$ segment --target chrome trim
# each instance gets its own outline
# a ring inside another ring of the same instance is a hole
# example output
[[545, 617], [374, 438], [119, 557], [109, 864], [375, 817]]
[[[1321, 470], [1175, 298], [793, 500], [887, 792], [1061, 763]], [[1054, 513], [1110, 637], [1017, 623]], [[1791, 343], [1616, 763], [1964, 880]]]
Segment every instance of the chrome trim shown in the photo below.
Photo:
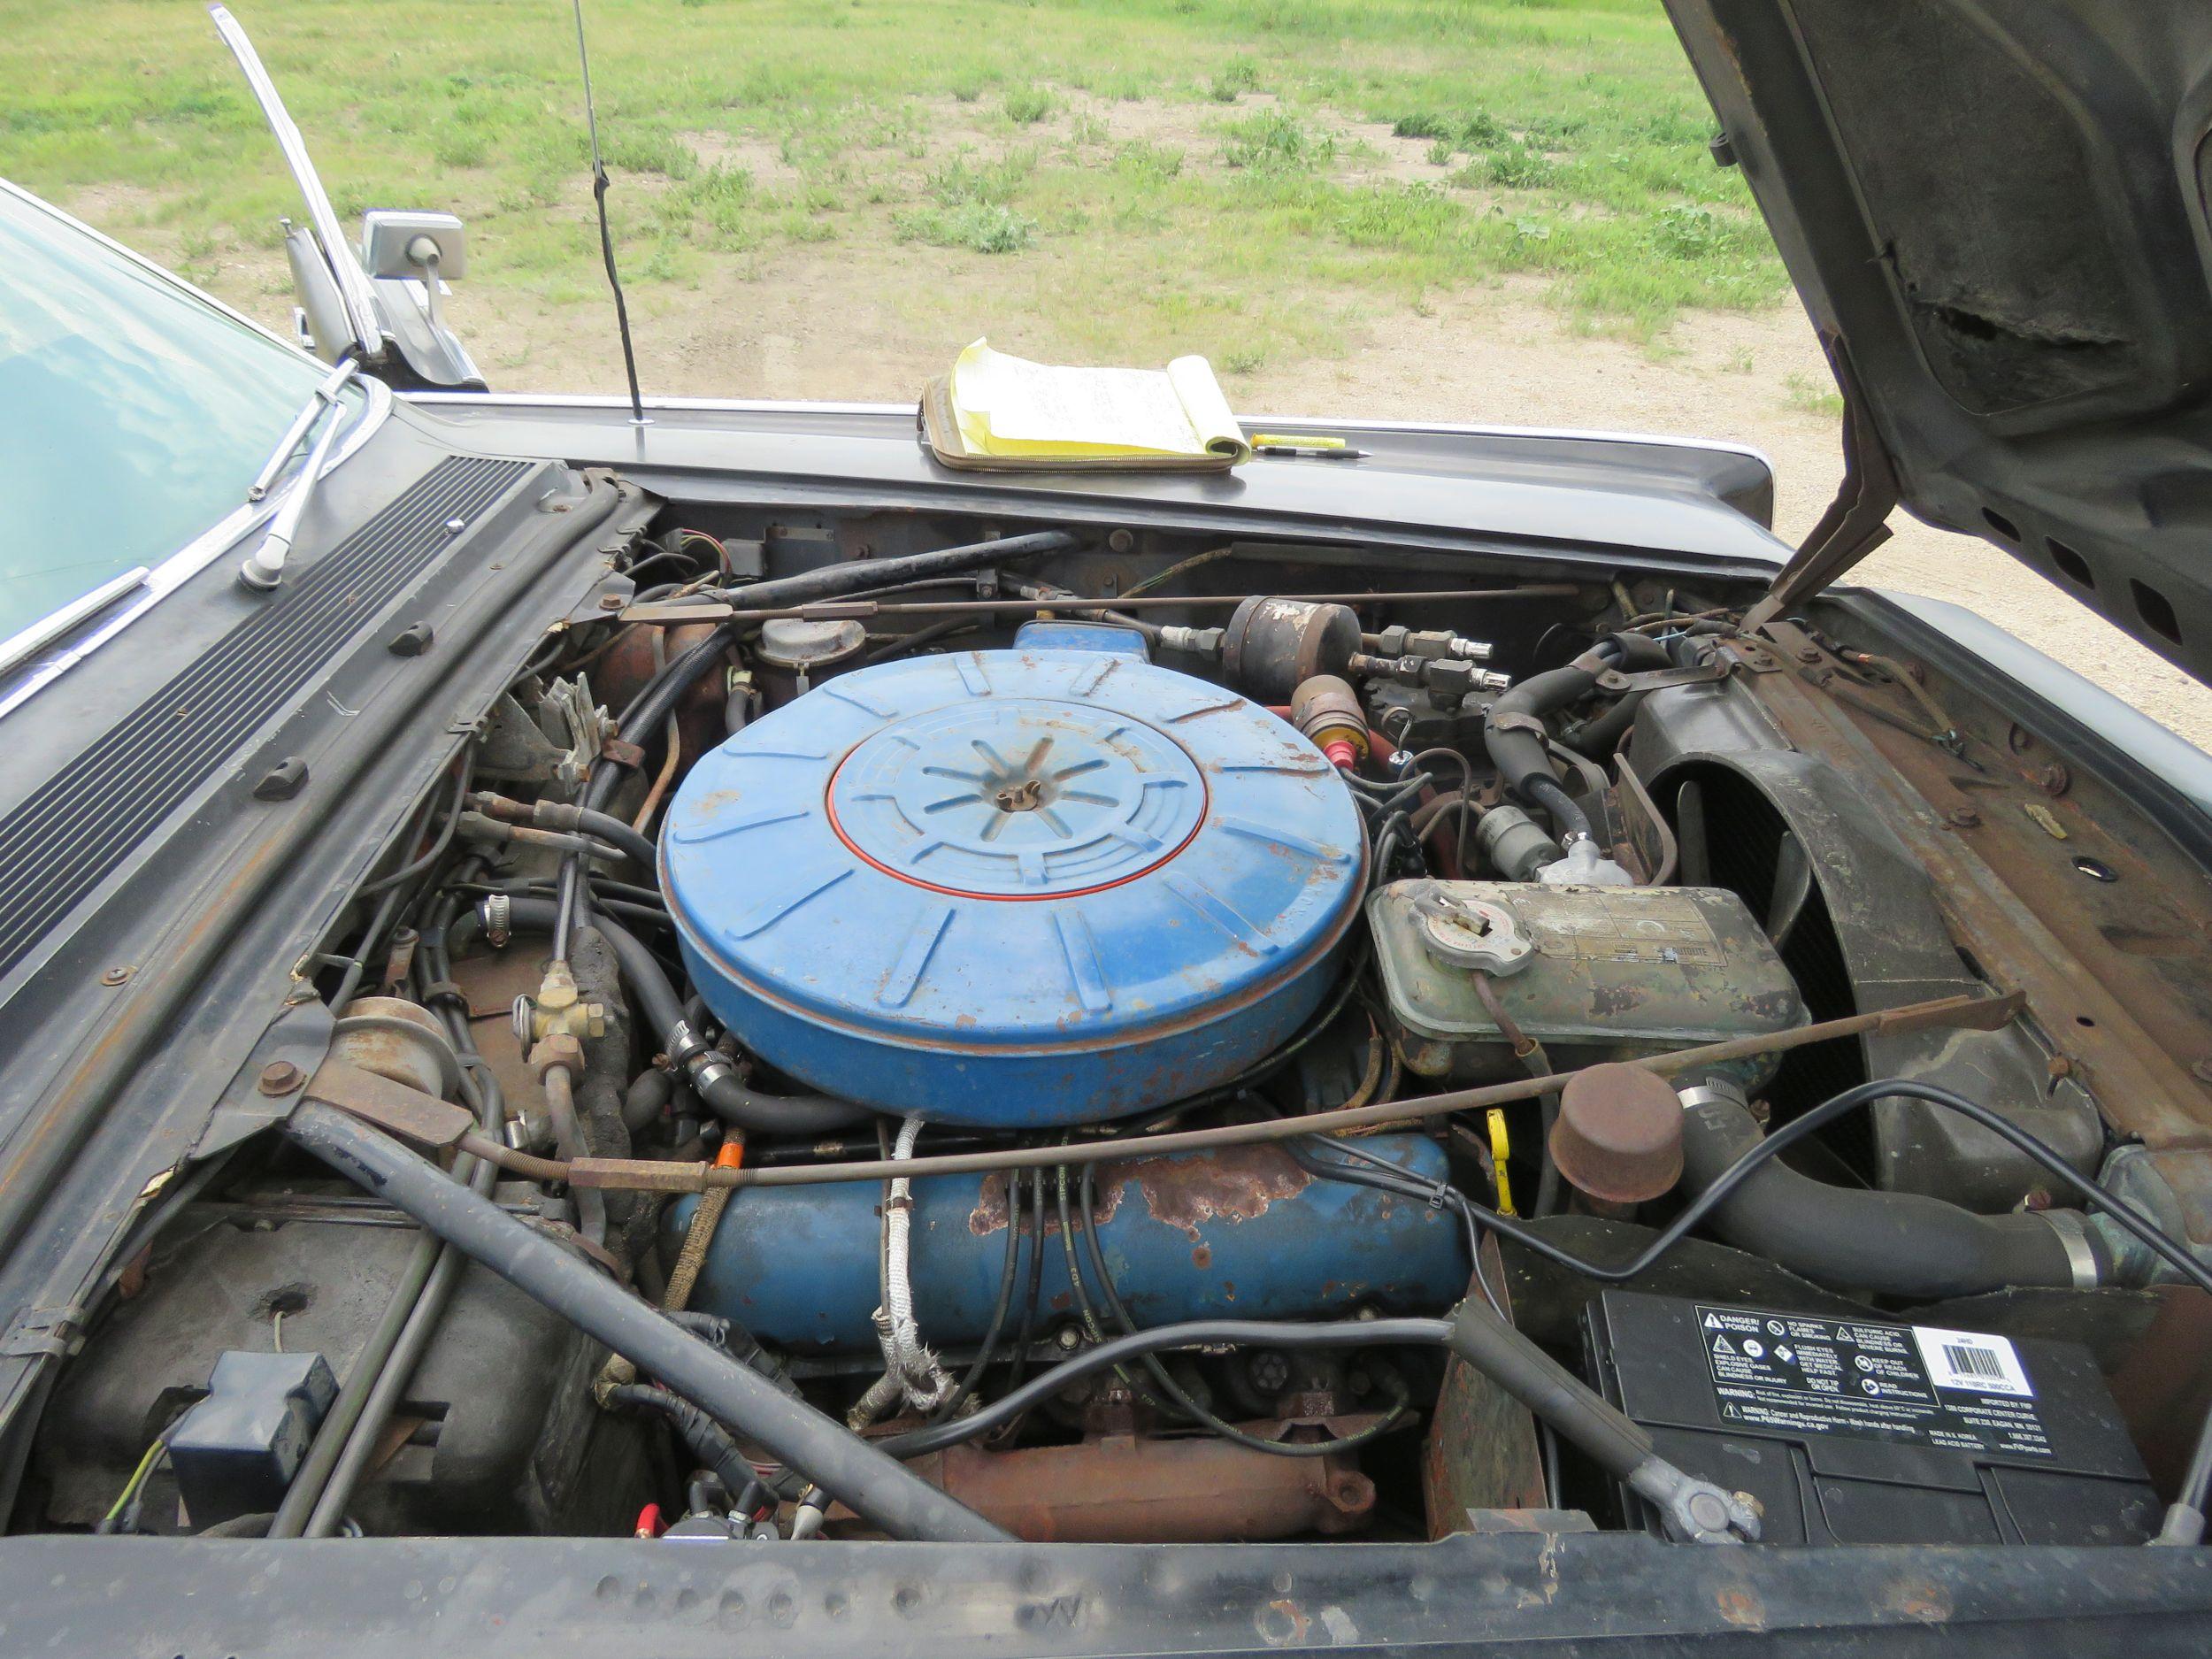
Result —
[[342, 387], [357, 373], [357, 362], [349, 357], [338, 364], [317, 388], [310, 400], [303, 404], [247, 489], [246, 499], [254, 503], [264, 498], [312, 426], [319, 421], [325, 411], [335, 404]]
[[305, 201], [310, 219], [347, 311], [359, 351], [373, 357], [381, 353], [383, 341], [372, 288], [352, 252], [301, 134], [246, 33], [224, 5], [211, 3], [207, 8], [217, 32], [236, 58]]
[[[1542, 438], [1668, 446], [1740, 456], [1756, 460], [1772, 471], [1771, 458], [1755, 446], [1720, 440], [1661, 434], [1327, 417], [1240, 415], [1240, 425], [1263, 430], [1306, 428], [1327, 433], [1348, 426], [1416, 434]], [[912, 415], [913, 403], [703, 398], [647, 396], [643, 406], [676, 411]], [[596, 395], [427, 391], [405, 394], [412, 404], [488, 404], [503, 408], [533, 406], [557, 409], [630, 409], [627, 397]]]
[[333, 411], [269, 523], [264, 540], [242, 565], [241, 578], [248, 587], [264, 592], [273, 590], [281, 580], [285, 564], [317, 485], [329, 466], [329, 457], [346, 424], [344, 405], [334, 402], [326, 404], [317, 404]]
[[[0, 717], [6, 716], [114, 638], [237, 543], [257, 525], [274, 515], [303, 476], [296, 473], [291, 482], [257, 503], [243, 503], [173, 555], [155, 565], [140, 580], [141, 597], [81, 641], [50, 657], [0, 696]], [[363, 447], [389, 413], [393, 399], [389, 388], [371, 378], [359, 382], [367, 398], [360, 417], [318, 477], [327, 476]]]
[[122, 573], [67, 603], [0, 642], [0, 673], [12, 669], [125, 594], [144, 584], [151, 567], [141, 565]]

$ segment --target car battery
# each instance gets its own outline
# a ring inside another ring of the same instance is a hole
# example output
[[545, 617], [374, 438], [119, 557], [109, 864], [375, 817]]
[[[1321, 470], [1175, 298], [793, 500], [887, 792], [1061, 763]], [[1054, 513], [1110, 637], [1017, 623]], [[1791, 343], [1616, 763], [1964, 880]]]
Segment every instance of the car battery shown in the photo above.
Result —
[[[1762, 1510], [1762, 1541], [1780, 1544], [2126, 1544], [2144, 1541], [2158, 1525], [2159, 1502], [2089, 1351], [2081, 1346], [1866, 1319], [1841, 1319], [1608, 1290], [1587, 1308], [1585, 1330], [1594, 1380], [1604, 1395], [1650, 1433], [1659, 1453], [1691, 1472], [1750, 1496]], [[1624, 1490], [1621, 1498], [1630, 1523], [1660, 1530], [1647, 1505]]]

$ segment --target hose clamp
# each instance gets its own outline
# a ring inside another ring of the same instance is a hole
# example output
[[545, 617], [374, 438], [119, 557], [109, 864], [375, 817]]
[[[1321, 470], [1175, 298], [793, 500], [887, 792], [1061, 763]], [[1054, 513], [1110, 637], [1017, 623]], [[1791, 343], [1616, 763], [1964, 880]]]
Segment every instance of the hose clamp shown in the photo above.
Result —
[[1509, 710], [1501, 712], [1494, 706], [1485, 711], [1484, 723], [1487, 729], [1501, 732], [1527, 732], [1542, 739], [1549, 736], [1548, 729], [1541, 718], [1531, 713]]
[[695, 1090], [703, 1094], [709, 1093], [725, 1079], [736, 1076], [735, 1068], [729, 1061], [712, 1050], [705, 1050], [690, 1067], [690, 1080]]
[[1747, 1103], [1742, 1092], [1728, 1083], [1713, 1079], [1678, 1089], [1677, 1093], [1684, 1111], [1692, 1111], [1709, 1104], [1720, 1104], [1744, 1109]]
[[511, 897], [504, 894], [494, 894], [482, 902], [480, 912], [486, 941], [495, 949], [503, 948], [511, 937]]
[[667, 1061], [671, 1070], [688, 1068], [696, 1057], [708, 1052], [708, 1046], [684, 1019], [679, 1018], [669, 1029], [666, 1041]]
[[2085, 1217], [2078, 1211], [2058, 1210], [2037, 1211], [2057, 1235], [2067, 1256], [2074, 1289], [2097, 1288], [2101, 1282], [2097, 1258], [2088, 1237]]

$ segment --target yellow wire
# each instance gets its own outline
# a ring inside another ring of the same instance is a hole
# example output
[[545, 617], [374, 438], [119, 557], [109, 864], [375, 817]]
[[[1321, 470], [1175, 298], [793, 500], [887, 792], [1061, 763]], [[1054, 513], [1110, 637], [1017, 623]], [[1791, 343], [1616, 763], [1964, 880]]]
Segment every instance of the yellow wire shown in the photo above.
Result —
[[112, 1522], [119, 1517], [150, 1474], [160, 1456], [166, 1449], [166, 1441], [157, 1440], [146, 1451], [119, 1496], [104, 1518], [104, 1522]]

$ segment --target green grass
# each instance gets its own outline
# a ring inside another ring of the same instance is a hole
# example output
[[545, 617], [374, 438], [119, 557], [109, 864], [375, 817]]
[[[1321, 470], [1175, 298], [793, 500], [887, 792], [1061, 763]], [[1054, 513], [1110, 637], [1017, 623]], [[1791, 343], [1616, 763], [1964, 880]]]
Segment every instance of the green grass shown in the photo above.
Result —
[[[729, 254], [764, 271], [830, 244], [818, 282], [872, 259], [933, 260], [932, 288], [987, 254], [993, 302], [1057, 350], [1136, 360], [1197, 349], [1240, 368], [1334, 353], [1443, 296], [1523, 278], [1576, 325], [1655, 342], [1685, 307], [1762, 308], [1785, 292], [1782, 273], [1736, 172], [1716, 169], [1705, 148], [1714, 123], [1655, 0], [594, 0], [588, 13], [611, 206], [631, 283], [677, 306]], [[242, 0], [241, 11], [346, 215], [373, 204], [451, 207], [472, 224], [471, 287], [552, 305], [602, 305], [573, 37], [560, 0]], [[0, 81], [0, 169], [267, 316], [279, 215], [300, 212], [272, 141], [199, 6], [177, 0], [98, 0], [74, 7], [12, 7], [9, 75]], [[1388, 145], [1419, 166], [1380, 166]]]

